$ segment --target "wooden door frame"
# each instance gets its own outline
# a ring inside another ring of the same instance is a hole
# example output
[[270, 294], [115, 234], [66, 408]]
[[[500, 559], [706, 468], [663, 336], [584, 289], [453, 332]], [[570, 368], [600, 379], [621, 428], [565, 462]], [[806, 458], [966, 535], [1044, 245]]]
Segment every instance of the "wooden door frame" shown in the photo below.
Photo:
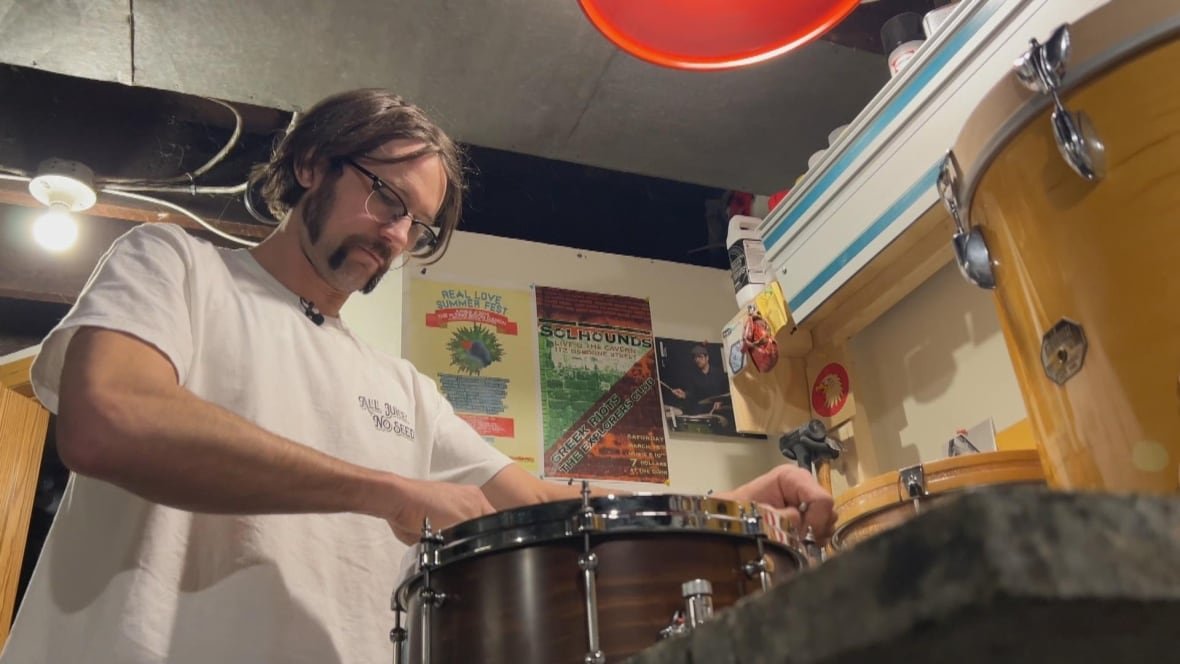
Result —
[[29, 524], [45, 442], [49, 413], [33, 395], [30, 371], [35, 354], [0, 365], [0, 436], [4, 442], [0, 451], [0, 498], [6, 499], [5, 511], [0, 514], [0, 651], [6, 642], [15, 610], [15, 600], [27, 540]]

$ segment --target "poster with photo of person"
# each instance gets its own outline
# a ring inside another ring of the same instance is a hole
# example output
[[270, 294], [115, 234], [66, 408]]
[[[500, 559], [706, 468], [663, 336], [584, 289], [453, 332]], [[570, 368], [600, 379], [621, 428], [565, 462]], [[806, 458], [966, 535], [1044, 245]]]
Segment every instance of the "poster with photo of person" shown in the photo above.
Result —
[[657, 368], [664, 417], [669, 434], [693, 434], [721, 436], [752, 437], [736, 431], [729, 383], [722, 361], [722, 345], [718, 343], [656, 337]]

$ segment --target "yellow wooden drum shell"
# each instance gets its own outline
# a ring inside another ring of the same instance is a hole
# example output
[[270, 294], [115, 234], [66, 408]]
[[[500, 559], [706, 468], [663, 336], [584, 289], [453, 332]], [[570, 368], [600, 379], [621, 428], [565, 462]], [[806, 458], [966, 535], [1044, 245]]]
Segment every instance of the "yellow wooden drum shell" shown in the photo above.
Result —
[[[1180, 486], [1180, 70], [1180, 41], [1171, 40], [1118, 61], [1064, 96], [1065, 107], [1088, 114], [1106, 147], [1108, 174], [1100, 182], [1088, 183], [1069, 169], [1054, 144], [1048, 109], [1037, 115], [1010, 138], [981, 175], [970, 208], [970, 223], [981, 226], [993, 260], [999, 316], [1051, 487], [1144, 492], [1175, 492]], [[1049, 380], [1042, 366], [1042, 336], [1063, 318], [1082, 326], [1087, 344], [1082, 369], [1060, 386]]]
[[[962, 492], [988, 486], [1020, 484], [1044, 484], [1044, 478], [1037, 450], [1012, 450], [972, 454], [942, 459], [922, 464], [928, 496], [922, 499], [923, 509]], [[914, 516], [915, 512], [913, 501], [900, 484], [900, 471], [891, 472], [874, 477], [843, 493], [836, 501], [835, 508], [838, 518], [831, 545], [834, 550], [847, 549]]]

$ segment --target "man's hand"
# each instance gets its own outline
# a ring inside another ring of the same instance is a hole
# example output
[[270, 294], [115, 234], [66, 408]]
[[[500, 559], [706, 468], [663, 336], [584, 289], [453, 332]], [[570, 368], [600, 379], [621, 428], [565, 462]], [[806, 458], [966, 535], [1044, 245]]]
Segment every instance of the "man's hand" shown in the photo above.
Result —
[[797, 527], [810, 526], [815, 537], [820, 543], [826, 541], [836, 521], [832, 496], [819, 485], [809, 472], [795, 465], [784, 464], [733, 490], [715, 495], [720, 498], [761, 503], [774, 508]]
[[676, 396], [677, 398], [681, 399], [685, 399], [687, 394], [685, 390], [679, 388], [671, 389], [672, 394]]
[[479, 487], [439, 482], [401, 478], [397, 485], [397, 496], [393, 501], [386, 519], [398, 539], [407, 544], [415, 544], [420, 540], [424, 519], [429, 517], [434, 532], [470, 519], [489, 514], [495, 511]]

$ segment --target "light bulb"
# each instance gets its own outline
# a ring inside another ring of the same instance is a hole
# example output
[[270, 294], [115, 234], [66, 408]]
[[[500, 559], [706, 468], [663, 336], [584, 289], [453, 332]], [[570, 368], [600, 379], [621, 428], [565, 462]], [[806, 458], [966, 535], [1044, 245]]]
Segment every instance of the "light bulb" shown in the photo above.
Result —
[[34, 239], [44, 248], [53, 252], [60, 252], [72, 246], [77, 238], [78, 230], [74, 218], [63, 208], [55, 206], [42, 215], [34, 222], [33, 231]]

